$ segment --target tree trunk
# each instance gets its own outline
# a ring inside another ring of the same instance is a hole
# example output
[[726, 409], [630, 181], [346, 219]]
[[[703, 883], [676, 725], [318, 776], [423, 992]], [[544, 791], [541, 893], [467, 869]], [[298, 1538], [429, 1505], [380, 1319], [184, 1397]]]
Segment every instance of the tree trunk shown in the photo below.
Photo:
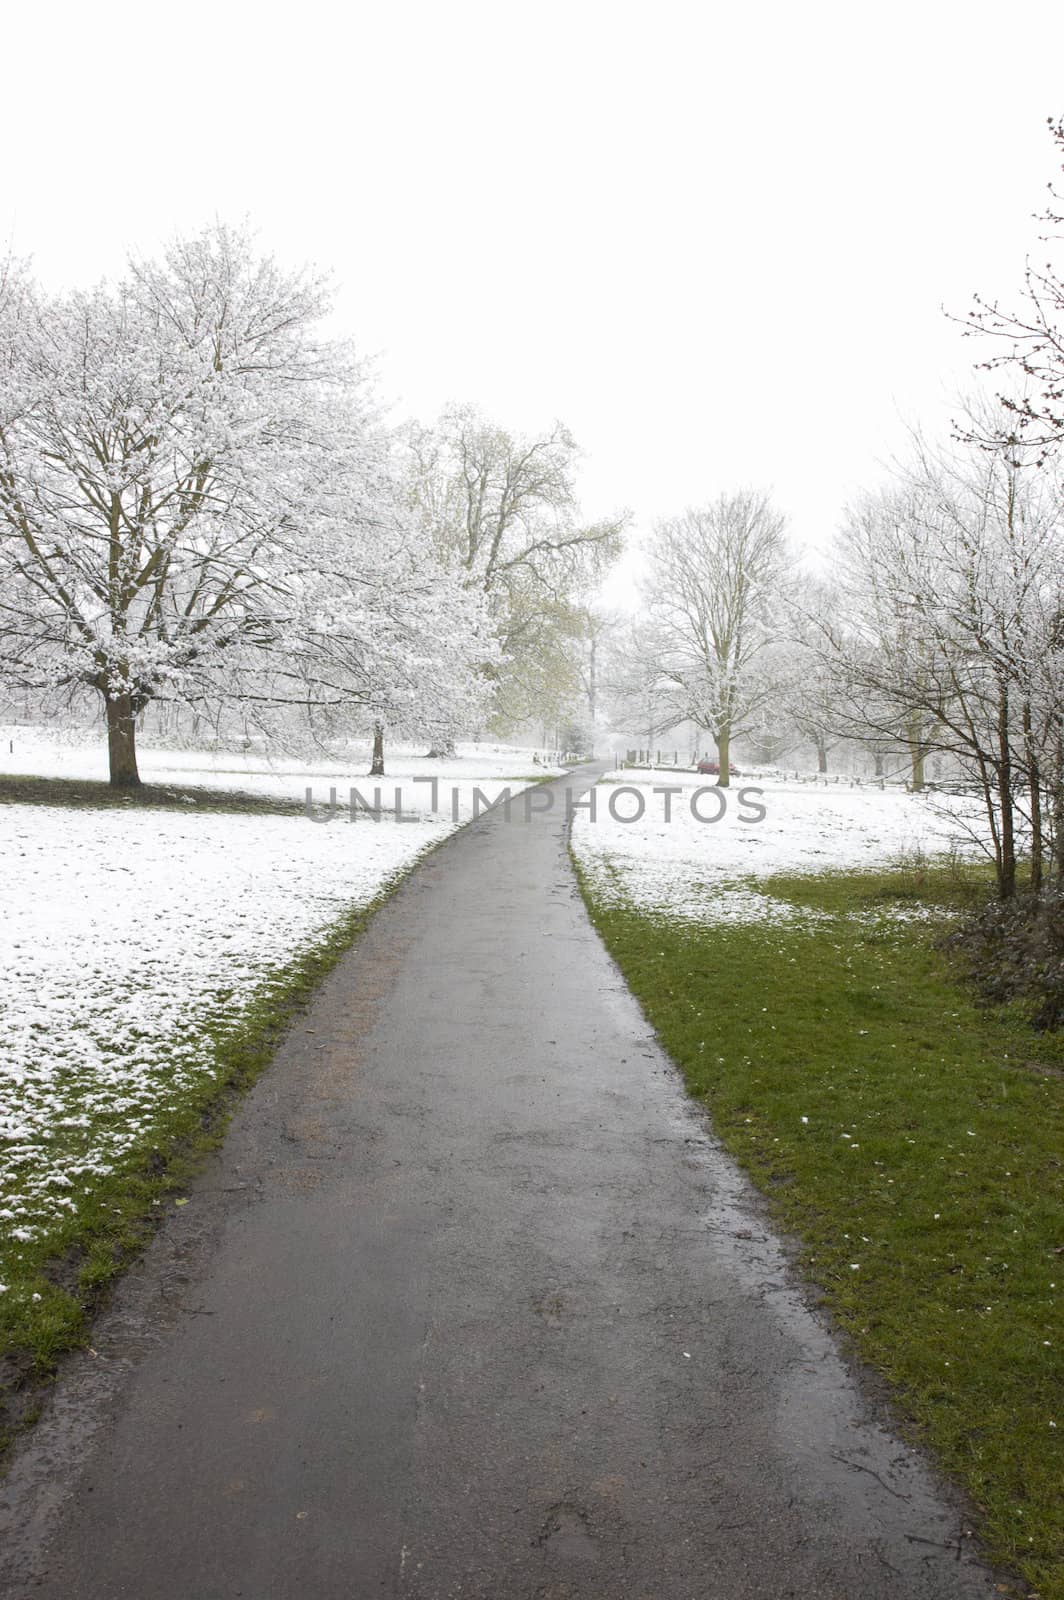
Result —
[[108, 742], [109, 776], [110, 784], [115, 787], [137, 787], [141, 783], [137, 766], [135, 736], [135, 717], [130, 694], [114, 696], [105, 695], [105, 708]]
[[921, 732], [919, 721], [910, 721], [907, 730], [907, 742], [909, 747], [911, 763], [911, 785], [913, 792], [921, 792], [925, 785], [925, 748], [920, 736]]
[[1031, 891], [1036, 896], [1041, 894], [1043, 884], [1044, 862], [1044, 842], [1041, 787], [1042, 775], [1033, 730], [1032, 708], [1029, 700], [1024, 700], [1022, 713], [1024, 740], [1024, 752], [1030, 808], [1031, 838]]
[[1054, 868], [1057, 881], [1064, 887], [1064, 731], [1058, 734], [1055, 753], [1055, 768], [1052, 781], [1051, 811], [1053, 820], [1053, 846], [1055, 853]]
[[827, 774], [828, 770], [828, 753], [825, 742], [822, 738], [817, 738], [816, 743], [818, 766], [818, 773], [822, 775]]
[[1003, 900], [1012, 899], [1016, 888], [1016, 870], [1014, 812], [1012, 789], [1012, 757], [1009, 726], [1010, 712], [1008, 688], [1006, 682], [999, 682], [998, 727], [997, 793], [1001, 834], [1001, 854], [998, 881], [999, 896]]
[[884, 756], [877, 751], [874, 755], [874, 776], [881, 779], [884, 775]]
[[730, 727], [726, 727], [715, 733], [715, 740], [718, 758], [718, 785], [727, 788], [730, 784]]
[[373, 728], [373, 747], [370, 776], [383, 776], [385, 772], [384, 763], [384, 724], [376, 722]]

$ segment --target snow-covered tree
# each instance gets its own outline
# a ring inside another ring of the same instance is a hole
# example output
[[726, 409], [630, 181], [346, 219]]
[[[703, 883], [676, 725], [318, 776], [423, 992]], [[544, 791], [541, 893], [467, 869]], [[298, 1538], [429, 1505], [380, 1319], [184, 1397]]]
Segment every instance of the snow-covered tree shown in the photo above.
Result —
[[[1051, 820], [1061, 814], [1062, 659], [1064, 655], [1064, 524], [1056, 474], [1038, 469], [1033, 452], [1006, 435], [994, 449], [972, 445], [934, 449], [918, 441], [913, 460], [893, 490], [868, 500], [851, 514], [836, 551], [841, 605], [834, 621], [824, 627], [837, 670], [839, 723], [849, 719], [849, 732], [872, 728], [881, 739], [906, 738], [913, 751], [914, 785], [918, 787], [924, 758], [931, 749], [950, 753], [972, 774], [984, 799], [1002, 898], [1015, 893], [1019, 829], [1030, 839], [1033, 886], [1040, 889], [1046, 860], [1054, 854], [1060, 869], [1060, 837]], [[987, 439], [990, 421], [982, 410], [973, 419]]]
[[[932, 748], [940, 712], [934, 646], [915, 613], [910, 589], [893, 581], [901, 573], [893, 564], [919, 516], [914, 493], [899, 485], [863, 497], [847, 508], [833, 554], [835, 581], [832, 605], [811, 604], [799, 593], [791, 608], [800, 611], [805, 652], [820, 656], [816, 675], [830, 696], [830, 724], [836, 734], [856, 739], [872, 752], [879, 772], [888, 754], [906, 753], [910, 785], [915, 792], [924, 788], [926, 758]], [[829, 646], [827, 653], [818, 648], [826, 640]]]
[[[347, 346], [322, 338], [319, 325], [330, 304], [326, 283], [257, 255], [247, 234], [220, 224], [174, 244], [159, 261], [133, 260], [120, 283], [53, 297], [39, 293], [10, 268], [0, 298], [0, 659], [11, 679], [30, 688], [95, 690], [104, 708], [112, 783], [137, 784], [135, 719], [154, 698], [178, 698], [201, 709], [236, 702], [255, 716], [322, 718], [358, 706], [406, 721], [415, 694], [443, 682], [466, 684], [454, 655], [475, 642], [490, 657], [481, 621], [441, 563], [417, 558], [386, 435], [375, 415], [367, 377]], [[441, 620], [440, 594], [453, 598], [454, 614]]]
[[589, 604], [578, 608], [576, 636], [579, 647], [578, 671], [587, 719], [593, 729], [599, 718], [604, 660], [611, 639], [619, 633], [621, 626], [620, 618], [599, 604]]
[[511, 724], [533, 714], [553, 715], [552, 707], [570, 698], [577, 682], [582, 602], [619, 551], [626, 515], [589, 524], [581, 518], [574, 482], [579, 453], [575, 441], [562, 423], [531, 438], [515, 434], [489, 421], [470, 405], [447, 408], [434, 427], [412, 426], [407, 430], [409, 501], [425, 537], [463, 579], [486, 596], [500, 642], [504, 664], [491, 672], [498, 685], [498, 719]]
[[673, 725], [688, 719], [711, 733], [717, 748], [721, 784], [728, 784], [731, 744], [779, 692], [778, 663], [771, 650], [778, 626], [782, 582], [787, 559], [783, 519], [762, 493], [744, 489], [659, 524], [649, 547], [645, 605], [655, 633], [658, 659], [671, 704]]
[[[836, 716], [837, 696], [836, 673], [832, 662], [825, 659], [822, 650], [824, 624], [837, 613], [837, 599], [829, 584], [808, 576], [796, 579], [789, 588], [785, 610], [784, 638], [778, 648], [780, 689], [777, 707], [777, 721], [791, 724], [801, 741], [815, 750], [818, 773], [827, 774], [830, 754], [841, 738]], [[788, 747], [787, 738], [778, 731], [776, 742], [782, 750]]]
[[358, 553], [357, 565], [317, 573], [306, 616], [298, 631], [319, 726], [327, 739], [354, 729], [374, 734], [374, 770], [382, 772], [384, 734], [423, 738], [438, 746], [451, 745], [460, 731], [480, 725], [489, 710], [490, 687], [482, 666], [498, 659], [498, 647], [484, 599], [423, 548], [399, 507], [392, 525], [378, 525], [376, 538]]
[[599, 688], [613, 726], [635, 735], [639, 745], [649, 749], [660, 736], [677, 725], [674, 685], [663, 670], [659, 632], [644, 614], [617, 626], [609, 635], [599, 675]]

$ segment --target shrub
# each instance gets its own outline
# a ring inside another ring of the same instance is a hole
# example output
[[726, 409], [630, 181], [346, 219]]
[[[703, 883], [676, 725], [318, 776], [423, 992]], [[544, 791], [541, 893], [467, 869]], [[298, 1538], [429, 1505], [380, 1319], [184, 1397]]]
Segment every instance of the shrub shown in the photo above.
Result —
[[999, 1003], [1019, 999], [1032, 1003], [1031, 1024], [1040, 1031], [1054, 1030], [1064, 1024], [1064, 886], [1058, 886], [1038, 897], [1029, 894], [987, 904], [967, 919], [945, 939], [946, 947], [960, 954], [981, 994], [988, 1002]]

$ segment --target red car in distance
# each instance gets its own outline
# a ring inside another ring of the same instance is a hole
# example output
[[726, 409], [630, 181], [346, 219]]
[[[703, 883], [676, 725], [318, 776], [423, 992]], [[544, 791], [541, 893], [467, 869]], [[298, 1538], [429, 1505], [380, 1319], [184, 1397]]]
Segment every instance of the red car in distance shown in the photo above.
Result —
[[[698, 762], [697, 768], [698, 774], [719, 776], [720, 771], [719, 762], [707, 758]], [[739, 770], [733, 763], [729, 762], [729, 776], [740, 776]]]

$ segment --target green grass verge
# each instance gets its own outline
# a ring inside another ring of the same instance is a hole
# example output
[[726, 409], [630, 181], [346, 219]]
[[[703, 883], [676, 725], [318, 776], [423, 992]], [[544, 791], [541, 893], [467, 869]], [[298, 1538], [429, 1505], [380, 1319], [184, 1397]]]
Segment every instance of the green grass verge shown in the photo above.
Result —
[[858, 1353], [890, 1381], [905, 1423], [973, 1497], [989, 1554], [1018, 1568], [1042, 1600], [1064, 1598], [1064, 1396], [1062, 1392], [1064, 1244], [1061, 1180], [1064, 1151], [1064, 1037], [1033, 1034], [1019, 1008], [984, 1009], [935, 944], [949, 916], [973, 891], [955, 872], [918, 865], [910, 870], [852, 876], [773, 878], [752, 886], [813, 914], [790, 924], [691, 927], [641, 912], [580, 876], [592, 918], [692, 1093], [706, 1103], [720, 1139], [754, 1178], [778, 1221], [799, 1241], [803, 1265]]
[[112, 1172], [96, 1181], [75, 1212], [40, 1241], [0, 1243], [0, 1280], [8, 1289], [0, 1298], [0, 1451], [39, 1408], [41, 1386], [52, 1377], [61, 1354], [86, 1342], [92, 1315], [105, 1288], [139, 1253], [171, 1205], [184, 1203], [182, 1192], [210, 1150], [220, 1143], [239, 1098], [271, 1060], [285, 1028], [309, 1000], [318, 985], [356, 941], [377, 908], [397, 888], [403, 873], [368, 904], [353, 909], [322, 938], [305, 948], [290, 963], [266, 973], [233, 1021], [222, 1010], [207, 1023], [205, 1073], [177, 1106], [159, 1112], [141, 1144], [130, 1150]]

